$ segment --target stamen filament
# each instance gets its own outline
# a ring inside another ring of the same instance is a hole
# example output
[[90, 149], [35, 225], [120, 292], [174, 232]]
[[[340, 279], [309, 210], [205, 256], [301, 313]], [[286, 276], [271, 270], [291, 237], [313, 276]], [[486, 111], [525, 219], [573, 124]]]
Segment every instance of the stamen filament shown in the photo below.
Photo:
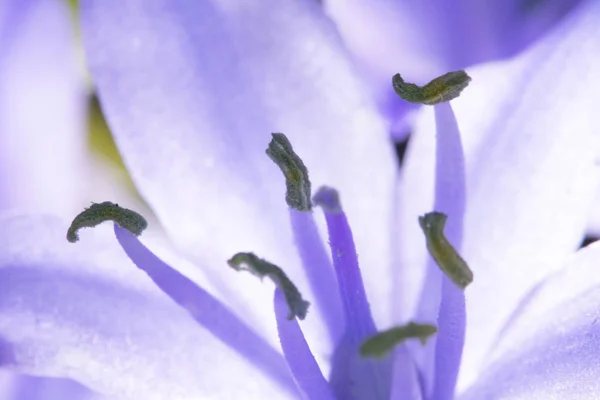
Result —
[[332, 342], [339, 340], [344, 328], [344, 318], [342, 310], [342, 303], [337, 289], [337, 280], [324, 241], [320, 235], [312, 212], [303, 212], [289, 207], [289, 215], [295, 244], [310, 286], [315, 297], [314, 300], [327, 327], [328, 333]]
[[286, 319], [286, 306], [284, 293], [278, 288], [275, 290], [274, 305], [278, 332], [283, 353], [301, 396], [302, 400], [335, 400], [330, 387], [323, 375], [306, 341], [303, 333], [297, 321]]
[[342, 209], [338, 193], [334, 188], [323, 187], [318, 190], [313, 199], [315, 204], [322, 207], [324, 212], [328, 230], [332, 257], [347, 326], [347, 330], [361, 340], [369, 335], [374, 334], [376, 330], [365, 291], [352, 232], [346, 216]]

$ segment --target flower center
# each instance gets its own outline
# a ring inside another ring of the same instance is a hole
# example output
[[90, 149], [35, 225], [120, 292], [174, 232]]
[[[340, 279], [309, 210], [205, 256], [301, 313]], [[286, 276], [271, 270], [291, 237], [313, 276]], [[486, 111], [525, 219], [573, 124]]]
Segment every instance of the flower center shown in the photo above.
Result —
[[[377, 333], [364, 287], [351, 228], [342, 206], [339, 193], [331, 187], [322, 187], [312, 196], [308, 170], [284, 133], [274, 133], [266, 153], [282, 171], [286, 181], [286, 201], [290, 209], [290, 217], [296, 245], [324, 321], [335, 344], [329, 379], [325, 379], [313, 355], [297, 320], [305, 320], [310, 304], [281, 268], [251, 253], [237, 253], [227, 261], [229, 266], [238, 271], [247, 271], [260, 278], [268, 277], [275, 285], [274, 307], [281, 346], [289, 369], [303, 398], [314, 400], [389, 400], [393, 393], [403, 393], [405, 381], [410, 380], [419, 386], [425, 399], [452, 399], [464, 337], [464, 321], [458, 336], [449, 328], [455, 325], [450, 320], [454, 311], [464, 311], [464, 288], [473, 281], [473, 273], [444, 235], [447, 214], [439, 212], [427, 213], [418, 220], [425, 236], [427, 249], [444, 275], [438, 321], [440, 329], [433, 325], [412, 322]], [[471, 80], [463, 70], [442, 75], [423, 87], [404, 82], [399, 74], [393, 77], [394, 90], [405, 100], [423, 104], [438, 104], [457, 97]], [[137, 236], [147, 227], [147, 221], [138, 214], [110, 202], [91, 205], [76, 217], [66, 233], [69, 242], [77, 242], [79, 228], [95, 226], [108, 219]], [[435, 351], [435, 383], [432, 391], [422, 377], [414, 372], [414, 364], [407, 380], [397, 373], [410, 370], [402, 364], [412, 362], [404, 342], [409, 339], [418, 339], [423, 345], [434, 333], [438, 333]], [[313, 203], [323, 210], [328, 232], [331, 260], [328, 256], [313, 219]], [[132, 260], [140, 265], [148, 263], [149, 255], [140, 250], [138, 256], [130, 251]], [[161, 288], [182, 305], [189, 303], [170, 288]], [[159, 274], [150, 268], [144, 268], [160, 287]], [[188, 291], [210, 298], [196, 287]], [[115, 228], [118, 238], [123, 232]], [[438, 156], [439, 170], [443, 166]], [[169, 269], [162, 266], [162, 274]], [[203, 303], [196, 299], [192, 303]]]

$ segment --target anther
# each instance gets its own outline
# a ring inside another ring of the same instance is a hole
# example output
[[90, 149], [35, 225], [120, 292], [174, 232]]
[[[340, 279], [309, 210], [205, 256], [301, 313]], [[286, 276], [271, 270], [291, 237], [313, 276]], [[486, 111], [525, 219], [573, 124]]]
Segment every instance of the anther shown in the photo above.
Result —
[[447, 73], [434, 79], [424, 86], [419, 86], [415, 84], [405, 82], [400, 74], [394, 75], [392, 79], [393, 88], [398, 95], [403, 99], [409, 102], [418, 104], [433, 105], [452, 100], [458, 97], [463, 90], [467, 87], [471, 79], [463, 70]]
[[92, 203], [92, 205], [76, 216], [68, 229], [66, 237], [69, 242], [74, 243], [79, 240], [78, 232], [80, 228], [94, 227], [105, 221], [112, 220], [138, 237], [147, 227], [147, 221], [139, 214], [129, 209], [121, 207], [117, 204], [107, 201], [100, 203]]
[[265, 260], [261, 259], [252, 253], [245, 253], [241, 252], [234, 255], [231, 259], [227, 261], [229, 266], [238, 271], [247, 271], [256, 276], [262, 279], [266, 276], [272, 280], [278, 288], [282, 290], [289, 308], [288, 319], [292, 319], [296, 317], [302, 320], [306, 317], [310, 303], [302, 298], [301, 294], [297, 288], [280, 267]]
[[273, 137], [267, 148], [266, 153], [279, 167], [283, 173], [286, 180], [286, 201], [289, 206], [300, 211], [310, 211], [312, 207], [311, 202], [311, 185], [306, 166], [300, 158], [294, 151], [290, 142], [283, 133], [272, 133]]
[[364, 357], [383, 357], [389, 353], [395, 346], [409, 339], [416, 338], [424, 345], [430, 336], [438, 332], [436, 326], [428, 324], [419, 324], [412, 322], [408, 324], [391, 328], [375, 335], [364, 341], [360, 348], [360, 354]]
[[464, 289], [473, 281], [473, 274], [467, 264], [445, 237], [444, 230], [447, 219], [447, 215], [439, 212], [431, 212], [419, 217], [419, 223], [425, 235], [427, 248], [429, 252], [440, 268], [459, 288]]

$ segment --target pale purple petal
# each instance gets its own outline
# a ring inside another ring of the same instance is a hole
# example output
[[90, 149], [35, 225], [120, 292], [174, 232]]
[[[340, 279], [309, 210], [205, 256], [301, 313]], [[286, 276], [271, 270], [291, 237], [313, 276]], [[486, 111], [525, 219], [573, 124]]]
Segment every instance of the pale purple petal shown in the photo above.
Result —
[[72, 380], [64, 379], [28, 376], [20, 376], [14, 383], [12, 390], [7, 400], [110, 400], [93, 392]]
[[424, 84], [435, 77], [452, 70], [463, 69], [472, 65], [513, 55], [522, 50], [547, 31], [581, 2], [568, 0], [538, 2], [518, 0], [454, 0], [450, 1], [392, 0], [329, 0], [324, 3], [326, 11], [332, 18], [370, 85], [383, 110], [390, 119], [404, 114], [408, 108], [394, 93], [389, 82], [392, 75], [399, 72], [409, 80]]
[[40, 210], [58, 213], [64, 211], [73, 212], [73, 207], [79, 206], [76, 189], [81, 188], [82, 174], [81, 165], [85, 143], [85, 106], [83, 74], [77, 59], [74, 31], [68, 6], [63, 0], [5, 0], [0, 3], [0, 208], [18, 208], [22, 210]]
[[[422, 84], [447, 70], [452, 54], [450, 47], [455, 38], [447, 32], [447, 26], [444, 22], [457, 13], [448, 12], [449, 3], [439, 2], [434, 3], [418, 1], [374, 0], [376, 1], [352, 0], [346, 1], [330, 0], [325, 3], [326, 12], [332, 17], [346, 44], [353, 54], [376, 97], [380, 102], [385, 104], [394, 92], [390, 84], [392, 75], [399, 72], [409, 80]], [[441, 31], [446, 33], [440, 38]]]
[[597, 238], [600, 237], [600, 191], [596, 196], [594, 200], [588, 223], [587, 230], [587, 234]]
[[283, 294], [280, 289], [276, 289], [274, 299], [274, 306], [281, 346], [289, 366], [289, 368], [295, 380], [302, 399], [307, 400], [335, 400], [328, 383], [325, 379], [304, 337], [304, 335], [296, 319], [288, 320], [289, 309]]
[[[236, 279], [223, 279], [222, 263], [237, 251], [252, 251], [281, 266], [310, 300], [311, 295], [294, 248], [284, 200], [284, 182], [280, 171], [264, 153], [272, 132], [285, 132], [306, 164], [315, 187], [324, 183], [335, 185], [348, 199], [346, 208], [356, 224], [358, 246], [368, 272], [366, 283], [376, 299], [391, 291], [391, 284], [380, 277], [389, 275], [389, 244], [385, 236], [390, 229], [391, 197], [395, 163], [385, 127], [353, 71], [332, 24], [323, 15], [317, 2], [299, 0], [258, 2], [161, 0], [157, 1], [86, 0], [81, 2], [82, 29], [88, 64], [97, 87], [102, 106], [132, 178], [176, 244], [208, 271], [225, 301], [235, 309], [249, 303], [265, 304], [272, 301], [262, 286], [246, 276]], [[255, 326], [273, 320], [268, 307], [257, 307], [243, 316]], [[378, 315], [387, 317], [384, 300]]]
[[600, 365], [598, 351], [600, 344], [600, 277], [598, 261], [600, 257], [600, 244], [593, 244], [572, 256], [561, 271], [548, 278], [522, 305], [502, 336], [496, 343], [493, 352], [487, 356], [488, 365], [474, 384], [460, 399], [518, 399], [537, 400], [568, 399], [596, 399], [600, 390]]
[[[510, 61], [470, 71], [474, 81], [453, 104], [464, 142], [467, 180], [467, 204], [462, 252], [475, 274], [475, 281], [467, 290], [467, 313], [469, 320], [461, 374], [465, 383], [473, 379], [493, 338], [521, 297], [535, 283], [556, 268], [556, 262], [576, 249], [583, 235], [590, 207], [600, 181], [597, 160], [600, 138], [595, 116], [600, 98], [600, 86], [595, 73], [600, 69], [600, 28], [595, 17], [600, 11], [600, 2], [589, 2], [588, 6], [571, 15], [550, 35], [522, 55]], [[424, 263], [426, 256], [414, 219], [429, 210], [433, 202], [434, 160], [433, 120], [430, 110], [425, 110], [408, 150], [403, 178], [400, 209], [401, 227], [400, 255], [405, 269], [414, 270]], [[526, 260], [529, 269], [518, 268]]]
[[183, 309], [157, 288], [146, 273], [136, 268], [120, 247], [109, 224], [81, 232], [81, 241], [73, 245], [64, 239], [68, 223], [50, 217], [16, 217], [0, 220], [0, 239], [4, 245], [0, 256], [0, 307], [2, 314], [0, 321], [0, 363], [6, 368], [29, 374], [70, 378], [102, 394], [122, 399], [140, 400], [219, 398], [227, 399], [248, 398], [290, 398], [288, 392], [202, 327]]

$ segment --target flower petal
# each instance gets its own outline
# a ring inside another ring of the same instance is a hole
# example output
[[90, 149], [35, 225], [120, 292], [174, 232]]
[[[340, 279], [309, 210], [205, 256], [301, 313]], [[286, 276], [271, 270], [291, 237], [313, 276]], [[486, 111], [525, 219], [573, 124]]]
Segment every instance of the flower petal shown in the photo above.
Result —
[[51, 217], [18, 217], [0, 220], [0, 238], [4, 249], [0, 256], [0, 307], [2, 311], [0, 322], [0, 364], [15, 371], [38, 375], [71, 378], [102, 394], [124, 399], [271, 398], [289, 398], [289, 394], [199, 325], [181, 308], [160, 292], [146, 275], [135, 267], [120, 248], [109, 226], [101, 226], [83, 233], [80, 242], [75, 245], [68, 243], [64, 237], [68, 224]]
[[528, 7], [523, 0], [498, 1], [494, 0], [478, 1], [469, 0], [426, 2], [415, 0], [398, 1], [394, 0], [330, 0], [325, 3], [325, 9], [339, 29], [346, 44], [353, 53], [381, 104], [391, 115], [396, 109], [407, 110], [390, 88], [389, 81], [391, 76], [399, 72], [409, 80], [424, 84], [435, 77], [452, 70], [463, 69], [474, 64], [503, 58], [521, 51], [552, 27], [581, 2], [568, 0], [530, 3]]
[[93, 392], [83, 386], [73, 381], [66, 379], [51, 378], [22, 375], [15, 379], [11, 392], [5, 397], [9, 400], [110, 400]]
[[590, 212], [590, 215], [587, 228], [587, 234], [592, 237], [596, 238], [600, 237], [600, 192], [596, 194], [594, 202], [594, 206]]
[[[176, 243], [209, 271], [225, 300], [236, 310], [250, 303], [266, 304], [246, 313], [245, 317], [254, 326], [269, 324], [270, 333], [274, 331], [269, 292], [246, 276], [223, 279], [224, 260], [239, 251], [252, 251], [283, 267], [304, 293], [308, 287], [293, 245], [284, 198], [284, 185], [281, 173], [264, 154], [271, 131], [285, 132], [306, 164], [315, 187], [326, 183], [337, 186], [346, 199], [347, 210], [356, 226], [358, 247], [368, 273], [365, 282], [374, 296], [392, 290], [380, 277], [389, 272], [389, 244], [385, 237], [389, 233], [394, 160], [386, 129], [356, 78], [334, 30], [316, 2], [296, 0], [284, 1], [269, 0], [247, 3], [213, 1], [191, 2], [183, 0], [131, 1], [82, 0], [81, 17], [87, 58], [104, 110], [126, 164], [138, 188]], [[386, 315], [383, 306], [378, 315]]]
[[[583, 235], [589, 210], [600, 181], [597, 160], [600, 137], [595, 121], [596, 104], [600, 101], [600, 89], [595, 74], [600, 67], [600, 28], [595, 18], [600, 11], [600, 3], [593, 1], [567, 19], [550, 35], [519, 57], [508, 62], [471, 71], [473, 83], [453, 105], [464, 142], [467, 179], [467, 204], [462, 252], [475, 274], [475, 282], [466, 290], [468, 322], [466, 344], [461, 374], [464, 383], [473, 377], [496, 333], [520, 298], [531, 286], [557, 267], [561, 259], [576, 249]], [[425, 109], [420, 125], [409, 147], [403, 176], [400, 210], [402, 239], [400, 249], [404, 271], [413, 271], [424, 264], [426, 255], [418, 236], [417, 216], [429, 210], [433, 202], [434, 130], [432, 115]], [[417, 276], [407, 276], [406, 283], [416, 285]], [[517, 268], [524, 262], [533, 267], [526, 269]]]
[[69, 9], [63, 1], [9, 0], [0, 3], [0, 208], [14, 208], [52, 212], [73, 211], [73, 207], [80, 206], [75, 191], [82, 186], [81, 166], [85, 135], [85, 104], [83, 78], [76, 55], [75, 38]]
[[494, 351], [488, 360], [489, 364], [478, 381], [460, 399], [525, 399], [530, 400], [555, 399], [596, 399], [600, 390], [600, 366], [597, 349], [600, 344], [600, 326], [598, 322], [600, 315], [600, 275], [598, 271], [598, 260], [600, 256], [600, 242], [581, 250], [571, 257], [562, 270], [550, 277], [533, 292], [520, 308], [497, 343]]

